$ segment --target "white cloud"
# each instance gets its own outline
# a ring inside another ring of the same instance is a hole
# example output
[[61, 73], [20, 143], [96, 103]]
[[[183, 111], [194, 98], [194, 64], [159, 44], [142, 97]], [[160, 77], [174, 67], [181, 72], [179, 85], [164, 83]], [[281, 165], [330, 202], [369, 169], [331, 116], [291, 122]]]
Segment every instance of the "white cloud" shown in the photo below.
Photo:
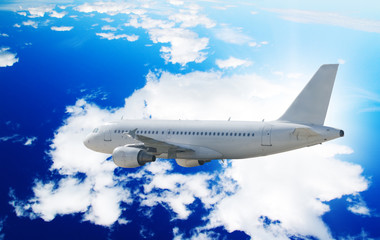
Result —
[[67, 16], [67, 12], [61, 12], [51, 11], [51, 14], [48, 16], [56, 18], [63, 18], [66, 14]]
[[25, 142], [24, 145], [29, 146], [33, 144], [33, 142], [37, 140], [37, 137], [27, 137]]
[[302, 23], [311, 23], [324, 24], [342, 27], [362, 31], [380, 33], [380, 21], [369, 20], [349, 17], [341, 15], [337, 13], [329, 12], [323, 12], [311, 11], [292, 9], [266, 9], [271, 12], [278, 13], [282, 19], [295, 22]]
[[23, 16], [27, 16], [27, 13], [25, 12], [16, 12], [20, 15]]
[[[87, 149], [83, 145], [82, 141], [87, 133], [104, 121], [119, 119], [120, 114], [101, 109], [82, 100], [78, 100], [76, 105], [68, 107], [67, 111], [70, 115], [63, 126], [58, 129], [51, 144], [51, 148], [48, 154], [53, 161], [50, 170], [59, 173], [58, 180], [43, 182], [36, 180], [35, 186], [33, 187], [34, 197], [26, 202], [21, 202], [13, 196], [11, 203], [14, 207], [18, 216], [27, 216], [32, 218], [40, 217], [47, 221], [51, 221], [55, 216], [60, 215], [76, 213], [83, 213], [83, 219], [99, 225], [109, 226], [118, 220], [122, 210], [120, 207], [121, 202], [129, 203], [131, 201], [129, 191], [121, 187], [114, 179], [113, 172], [115, 165], [109, 161], [104, 161], [107, 155], [103, 154], [98, 154]], [[76, 178], [77, 173], [83, 173], [87, 176], [82, 180]], [[10, 196], [14, 195], [11, 191]]]
[[20, 60], [17, 58], [15, 53], [8, 52], [9, 48], [0, 48], [0, 67], [14, 66], [12, 65]]
[[216, 23], [204, 15], [198, 13], [198, 11], [191, 10], [189, 11], [185, 11], [183, 10], [179, 13], [177, 13], [169, 16], [169, 19], [181, 24], [182, 29], [183, 28], [194, 27], [200, 25], [202, 25], [207, 28], [211, 28], [215, 26], [217, 24]]
[[343, 59], [339, 59], [336, 61], [340, 64], [345, 64], [346, 61]]
[[32, 144], [36, 139], [37, 141], [37, 137], [24, 137], [18, 134], [12, 134], [14, 135], [0, 137], [0, 142], [12, 141], [10, 142], [15, 143], [25, 143], [22, 145], [28, 146], [32, 145]]
[[184, 1], [180, 0], [167, 0], [167, 2], [173, 5], [178, 6], [185, 4], [184, 3]]
[[56, 27], [58, 26], [53, 26], [52, 25], [51, 30], [56, 31], [71, 31], [73, 28], [73, 26], [64, 26]]
[[113, 27], [109, 26], [111, 25], [106, 25], [100, 28], [102, 29], [100, 30], [105, 31], [117, 31], [117, 28]]
[[102, 20], [107, 22], [110, 23], [114, 21], [113, 19], [109, 18], [102, 18]]
[[19, 28], [21, 27], [21, 25], [16, 23], [16, 24], [13, 25], [14, 27]]
[[5, 33], [0, 33], [0, 36], [3, 37], [9, 37], [9, 35]]
[[130, 19], [129, 23], [125, 24], [127, 26], [131, 26], [137, 28], [141, 27], [148, 30], [148, 32], [153, 43], [167, 43], [171, 46], [162, 46], [160, 50], [162, 52], [161, 57], [165, 59], [166, 62], [170, 62], [174, 64], [178, 63], [183, 66], [190, 62], [194, 62], [198, 63], [202, 62], [206, 59], [207, 53], [203, 52], [207, 47], [209, 42], [208, 38], [201, 38], [194, 32], [184, 28], [175, 28], [175, 23], [170, 21], [152, 19], [147, 17], [142, 17], [140, 18], [134, 17]]
[[220, 68], [235, 68], [239, 66], [249, 66], [253, 63], [252, 62], [247, 60], [239, 59], [232, 57], [229, 58], [225, 60], [216, 59], [216, 65]]
[[116, 35], [113, 33], [96, 33], [96, 35], [101, 37], [101, 38], [110, 40], [119, 39], [125, 39], [132, 42], [138, 40], [139, 37], [138, 36], [133, 34], [133, 35], [122, 34]]
[[[225, 226], [228, 231], [240, 230], [259, 239], [286, 239], [290, 235], [314, 236], [320, 239], [332, 239], [327, 227], [320, 217], [329, 210], [329, 206], [324, 203], [347, 194], [353, 194], [367, 189], [368, 183], [361, 175], [363, 170], [360, 166], [338, 160], [335, 156], [341, 154], [349, 154], [353, 151], [346, 147], [333, 144], [326, 144], [272, 156], [232, 162], [232, 167], [226, 171], [226, 175], [231, 177], [239, 186], [237, 193], [225, 198], [218, 203], [210, 217], [210, 227]], [[280, 223], [267, 226], [262, 222], [263, 217]]]
[[150, 37], [153, 43], [170, 43], [170, 47], [166, 46], [161, 47], [160, 51], [162, 52], [161, 56], [165, 59], [166, 62], [170, 62], [174, 64], [178, 63], [183, 66], [190, 62], [194, 62], [198, 63], [202, 62], [206, 59], [207, 53], [201, 51], [206, 49], [209, 41], [208, 38], [199, 38], [196, 33], [186, 29], [178, 28], [171, 28], [169, 29], [153, 29], [149, 30]]
[[30, 26], [34, 28], [37, 28], [38, 27], [38, 23], [34, 21], [30, 20], [26, 21], [24, 21], [21, 23], [25, 26]]
[[215, 36], [216, 38], [228, 43], [237, 44], [245, 44], [251, 42], [252, 38], [242, 33], [242, 32], [241, 28], [233, 28], [225, 26], [226, 27], [220, 28], [215, 30]]
[[129, 2], [103, 2], [99, 1], [101, 2], [89, 3], [85, 3], [74, 8], [74, 10], [81, 12], [89, 13], [92, 12], [104, 13], [112, 16], [118, 14], [132, 14], [141, 15], [147, 12], [146, 11], [145, 9], [139, 8], [136, 4]]
[[35, 7], [31, 7], [26, 10], [28, 10], [30, 15], [28, 16], [31, 18], [43, 17], [46, 14], [44, 13], [52, 12], [53, 8], [54, 10], [54, 5], [50, 5], [52, 6], [43, 6]]
[[[205, 218], [210, 222], [195, 234], [200, 237], [209, 237], [206, 230], [221, 226], [229, 231], [240, 230], [257, 239], [287, 239], [289, 235], [302, 236], [312, 236], [322, 239], [331, 238], [328, 228], [322, 220], [322, 215], [329, 211], [328, 201], [347, 195], [352, 195], [367, 189], [368, 183], [362, 175], [362, 168], [358, 165], [339, 160], [337, 155], [353, 153], [349, 147], [333, 144], [325, 144], [281, 154], [253, 159], [229, 161], [217, 174], [206, 172], [199, 172], [195, 174], [184, 174], [176, 172], [169, 161], [161, 160], [148, 164], [134, 172], [117, 169], [124, 173], [114, 176], [115, 165], [111, 162], [103, 160], [109, 155], [92, 152], [83, 146], [82, 141], [87, 132], [104, 121], [119, 119], [121, 115], [129, 119], [140, 119], [151, 115], [156, 119], [218, 119], [227, 120], [230, 115], [234, 120], [249, 119], [262, 119], [262, 114], [273, 119], [279, 116], [296, 94], [292, 88], [278, 83], [273, 83], [255, 74], [225, 76], [220, 72], [194, 72], [186, 74], [172, 74], [164, 71], [158, 74], [148, 73], [146, 84], [143, 88], [135, 91], [126, 101], [123, 109], [104, 110], [83, 100], [78, 100], [76, 104], [67, 108], [69, 116], [55, 134], [49, 154], [52, 160], [51, 171], [62, 175], [58, 182], [42, 182], [37, 180], [33, 189], [35, 197], [22, 204], [12, 201], [18, 214], [27, 216], [31, 213], [48, 221], [60, 214], [82, 213], [86, 220], [102, 225], [109, 226], [116, 222], [122, 211], [121, 203], [138, 203], [141, 209], [148, 209], [147, 216], [152, 208], [159, 204], [169, 210], [176, 219], [187, 219], [191, 214], [191, 207], [198, 198], [204, 208], [211, 211]], [[87, 176], [81, 182], [75, 177], [78, 172], [83, 173]], [[81, 201], [70, 201], [70, 195]], [[174, 235], [180, 237], [180, 233], [176, 231]]]
[[357, 195], [353, 195], [353, 196], [347, 199], [347, 200], [349, 203], [348, 210], [355, 214], [359, 215], [370, 216], [370, 211], [362, 198], [358, 193]]

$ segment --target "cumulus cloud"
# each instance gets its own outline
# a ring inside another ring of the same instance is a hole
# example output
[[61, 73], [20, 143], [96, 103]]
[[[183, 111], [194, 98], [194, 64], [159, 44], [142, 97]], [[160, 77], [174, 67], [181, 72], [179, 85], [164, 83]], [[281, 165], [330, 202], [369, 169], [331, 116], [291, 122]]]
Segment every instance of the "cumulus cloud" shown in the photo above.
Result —
[[[235, 160], [223, 165], [216, 174], [205, 171], [194, 174], [184, 174], [176, 171], [172, 163], [166, 160], [158, 160], [134, 171], [115, 169], [114, 163], [104, 160], [109, 156], [88, 150], [82, 145], [82, 141], [87, 132], [103, 122], [124, 118], [139, 119], [151, 116], [156, 119], [214, 119], [227, 120], [229, 116], [236, 120], [262, 119], [262, 114], [271, 119], [278, 117], [297, 93], [291, 88], [279, 83], [274, 83], [255, 74], [225, 76], [220, 72], [194, 72], [186, 74], [172, 74], [168, 72], [148, 73], [145, 87], [136, 91], [126, 99], [124, 108], [108, 110], [100, 108], [83, 100], [78, 100], [74, 106], [67, 107], [68, 117], [56, 132], [49, 153], [52, 161], [51, 172], [57, 172], [59, 180], [44, 181], [36, 180], [33, 198], [23, 203], [14, 198], [12, 202], [18, 216], [39, 217], [49, 221], [58, 215], [77, 213], [81, 213], [84, 219], [101, 225], [109, 226], [116, 222], [123, 211], [122, 203], [128, 204], [137, 203], [140, 209], [147, 210], [146, 217], [151, 216], [149, 210], [160, 204], [170, 211], [175, 219], [187, 219], [191, 214], [192, 205], [198, 199], [207, 213], [203, 218], [208, 219], [207, 225], [197, 230], [196, 235], [206, 237], [209, 230], [221, 226], [229, 231], [240, 230], [257, 239], [286, 239], [290, 236], [312, 236], [322, 239], [332, 238], [328, 228], [322, 220], [322, 215], [329, 211], [328, 202], [346, 195], [355, 195], [367, 189], [369, 182], [361, 175], [363, 169], [358, 165], [339, 160], [339, 155], [353, 153], [349, 147], [333, 144], [326, 144], [271, 156], [244, 160]], [[177, 230], [174, 235], [181, 238], [181, 234]], [[80, 202], [69, 200], [71, 195]], [[86, 175], [78, 180], [78, 173]]]
[[113, 27], [109, 25], [106, 25], [100, 28], [102, 29], [100, 30], [105, 31], [117, 31], [117, 28]]
[[279, 14], [282, 19], [294, 22], [303, 23], [313, 23], [330, 25], [342, 27], [361, 31], [370, 32], [380, 33], [380, 21], [371, 20], [349, 17], [341, 15], [337, 13], [329, 12], [324, 12], [310, 11], [294, 9], [267, 9], [268, 11], [273, 12]]
[[348, 202], [349, 202], [348, 210], [355, 214], [359, 215], [370, 216], [370, 210], [367, 206], [365, 202], [359, 194], [355, 195], [352, 195], [354, 196], [348, 198], [347, 201]]
[[56, 18], [63, 18], [66, 14], [67, 16], [67, 12], [61, 12], [51, 11], [50, 15], [48, 16]]
[[0, 36], [3, 37], [9, 37], [9, 35], [5, 33], [0, 33]]
[[31, 18], [43, 17], [46, 14], [44, 13], [52, 12], [55, 6], [53, 5], [49, 5], [51, 6], [47, 6], [31, 7], [26, 9], [28, 10], [30, 15], [28, 16]]
[[[97, 2], [92, 4], [86, 3], [75, 8], [75, 10], [88, 13], [92, 12], [105, 13], [112, 16], [118, 14], [130, 14], [130, 21], [124, 25], [127, 26], [146, 29], [153, 43], [160, 43], [165, 44], [160, 48], [161, 56], [167, 62], [175, 64], [177, 63], [183, 66], [190, 62], [194, 62], [199, 63], [204, 61], [207, 55], [204, 51], [207, 47], [209, 41], [208, 38], [200, 37], [196, 33], [186, 28], [194, 27], [200, 25], [209, 28], [214, 27], [215, 23], [205, 15], [200, 14], [198, 5], [191, 5], [181, 10], [177, 13], [166, 16], [168, 20], [160, 19], [153, 19], [144, 15], [150, 7], [139, 6], [133, 3], [115, 2]], [[112, 39], [125, 38], [125, 35], [114, 35], [110, 33], [98, 33], [99, 36], [108, 39]], [[116, 29], [108, 27], [108, 29], [101, 29], [114, 31]], [[179, 23], [181, 27], [174, 27]], [[106, 18], [107, 22], [112, 19]], [[164, 45], [169, 44], [169, 46]]]
[[194, 27], [200, 25], [202, 25], [207, 28], [211, 28], [215, 26], [216, 24], [215, 22], [210, 19], [206, 16], [201, 14], [199, 14], [197, 10], [189, 10], [187, 11], [183, 10], [179, 12], [181, 13], [177, 13], [169, 16], [169, 19], [181, 24], [182, 29], [183, 28]]
[[367, 190], [368, 183], [361, 175], [363, 170], [360, 166], [338, 160], [336, 156], [342, 154], [349, 154], [353, 152], [350, 148], [333, 144], [326, 144], [318, 146], [266, 157], [249, 160], [233, 161], [232, 166], [225, 174], [235, 180], [239, 187], [238, 191], [233, 195], [227, 197], [220, 201], [210, 215], [210, 228], [225, 226], [228, 231], [240, 230], [259, 239], [286, 239], [290, 235], [314, 236], [320, 239], [332, 239], [328, 229], [321, 217], [325, 213], [330, 210], [326, 202], [347, 195]]
[[114, 21], [113, 19], [109, 18], [102, 18], [102, 20], [107, 22], [110, 23]]
[[20, 59], [16, 58], [16, 54], [14, 53], [9, 52], [9, 49], [11, 48], [6, 48], [2, 47], [4, 48], [0, 48], [0, 67], [14, 66], [12, 65], [17, 62]]
[[16, 24], [13, 25], [14, 27], [19, 28], [21, 27], [21, 25], [16, 23]]
[[30, 20], [26, 21], [24, 21], [21, 23], [25, 26], [30, 26], [34, 28], [37, 28], [38, 27], [38, 23], [34, 21]]
[[25, 143], [24, 144], [25, 146], [29, 146], [33, 144], [33, 142], [37, 140], [37, 137], [27, 137]]
[[174, 64], [178, 63], [183, 66], [190, 62], [194, 62], [198, 63], [202, 62], [206, 59], [207, 53], [202, 51], [207, 47], [209, 41], [208, 38], [199, 38], [196, 33], [186, 29], [178, 28], [172, 28], [168, 29], [153, 29], [149, 30], [150, 37], [153, 43], [170, 43], [170, 46], [165, 46], [161, 47], [160, 51], [162, 52], [161, 56], [165, 59], [166, 62], [170, 62]]
[[217, 59], [216, 61], [216, 65], [220, 68], [235, 68], [239, 66], [249, 66], [253, 63], [251, 61], [240, 59], [238, 59], [234, 57], [231, 57], [225, 60]]
[[137, 28], [143, 28], [147, 30], [151, 40], [155, 43], [166, 43], [170, 46], [162, 46], [160, 50], [162, 52], [161, 57], [165, 59], [166, 62], [170, 62], [174, 64], [178, 63], [183, 66], [190, 62], [194, 62], [198, 63], [202, 62], [207, 58], [207, 53], [203, 51], [207, 48], [209, 42], [208, 38], [199, 38], [198, 34], [186, 28], [176, 28], [173, 21], [160, 20], [147, 17], [132, 17], [126, 26], [131, 26]]
[[[113, 163], [105, 160], [107, 156], [103, 154], [97, 154], [83, 147], [82, 141], [87, 133], [104, 121], [119, 119], [120, 114], [106, 110], [102, 110], [95, 106], [87, 103], [83, 100], [78, 100], [76, 104], [67, 108], [67, 112], [70, 116], [66, 120], [64, 125], [58, 129], [51, 144], [49, 154], [53, 161], [51, 167], [51, 171], [56, 171], [60, 174], [56, 176], [59, 180], [44, 182], [37, 180], [33, 189], [34, 197], [28, 201], [24, 202], [17, 200], [13, 193], [10, 193], [12, 199], [11, 203], [15, 208], [17, 216], [25, 216], [33, 218], [40, 217], [47, 221], [51, 221], [55, 216], [59, 215], [77, 213], [83, 213], [83, 219], [101, 225], [108, 226], [117, 221], [121, 213], [120, 202], [130, 202], [130, 194], [128, 190], [123, 188], [115, 181], [113, 173], [115, 166]], [[80, 173], [85, 173], [85, 179], [78, 179], [76, 175]], [[76, 154], [67, 154], [71, 152]]]
[[146, 10], [137, 6], [136, 4], [129, 2], [105, 2], [99, 1], [101, 2], [89, 3], [85, 3], [74, 8], [74, 10], [81, 12], [88, 13], [94, 12], [103, 13], [107, 14], [112, 16], [118, 14], [132, 14], [141, 15], [147, 12], [146, 11]]
[[51, 30], [56, 31], [71, 31], [73, 28], [73, 26], [64, 26], [56, 27], [58, 26], [53, 26], [52, 25]]
[[110, 40], [119, 39], [125, 39], [131, 42], [137, 41], [139, 37], [138, 36], [133, 34], [133, 35], [122, 34], [116, 35], [113, 33], [96, 33], [96, 35], [101, 37], [101, 38]]

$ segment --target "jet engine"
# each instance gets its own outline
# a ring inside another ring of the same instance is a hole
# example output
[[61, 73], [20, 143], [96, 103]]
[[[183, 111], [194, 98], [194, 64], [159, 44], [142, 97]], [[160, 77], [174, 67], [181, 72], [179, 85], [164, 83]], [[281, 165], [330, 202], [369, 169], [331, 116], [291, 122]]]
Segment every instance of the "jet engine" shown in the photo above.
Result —
[[157, 159], [156, 158], [155, 156], [150, 154], [143, 150], [136, 148], [122, 146], [114, 149], [112, 156], [114, 162], [117, 166], [125, 168], [133, 168], [142, 166], [146, 163], [149, 162], [153, 162]]
[[193, 167], [200, 166], [207, 162], [210, 162], [210, 160], [194, 160], [180, 159], [176, 159], [176, 161], [179, 166], [186, 167]]

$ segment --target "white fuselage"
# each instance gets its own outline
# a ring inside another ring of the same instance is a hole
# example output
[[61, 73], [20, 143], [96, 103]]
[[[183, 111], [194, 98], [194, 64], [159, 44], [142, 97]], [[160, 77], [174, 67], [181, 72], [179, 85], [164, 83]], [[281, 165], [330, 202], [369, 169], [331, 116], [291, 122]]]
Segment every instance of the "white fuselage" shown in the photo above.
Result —
[[309, 125], [277, 121], [269, 122], [231, 121], [197, 121], [175, 120], [121, 120], [120, 122], [108, 123], [96, 129], [84, 139], [84, 144], [89, 148], [95, 151], [112, 154], [116, 147], [142, 143], [129, 135], [128, 132], [136, 130], [137, 134], [165, 143], [192, 149], [192, 152], [177, 153], [175, 157], [170, 156], [167, 151], [156, 149], [153, 153], [156, 157], [165, 158], [195, 159], [200, 160], [223, 159], [238, 159], [255, 157], [278, 153], [313, 145], [334, 139], [343, 136], [343, 131], [335, 128], [317, 125]]

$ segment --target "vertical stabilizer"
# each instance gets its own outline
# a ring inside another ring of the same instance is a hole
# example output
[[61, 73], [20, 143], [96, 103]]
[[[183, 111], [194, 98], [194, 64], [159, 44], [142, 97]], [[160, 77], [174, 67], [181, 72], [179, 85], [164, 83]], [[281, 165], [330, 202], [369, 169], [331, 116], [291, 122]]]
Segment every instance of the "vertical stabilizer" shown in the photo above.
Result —
[[302, 91], [287, 110], [278, 120], [284, 121], [311, 124], [322, 125], [324, 124], [325, 119], [331, 95], [337, 71], [338, 67], [338, 64], [326, 64], [321, 66]]

